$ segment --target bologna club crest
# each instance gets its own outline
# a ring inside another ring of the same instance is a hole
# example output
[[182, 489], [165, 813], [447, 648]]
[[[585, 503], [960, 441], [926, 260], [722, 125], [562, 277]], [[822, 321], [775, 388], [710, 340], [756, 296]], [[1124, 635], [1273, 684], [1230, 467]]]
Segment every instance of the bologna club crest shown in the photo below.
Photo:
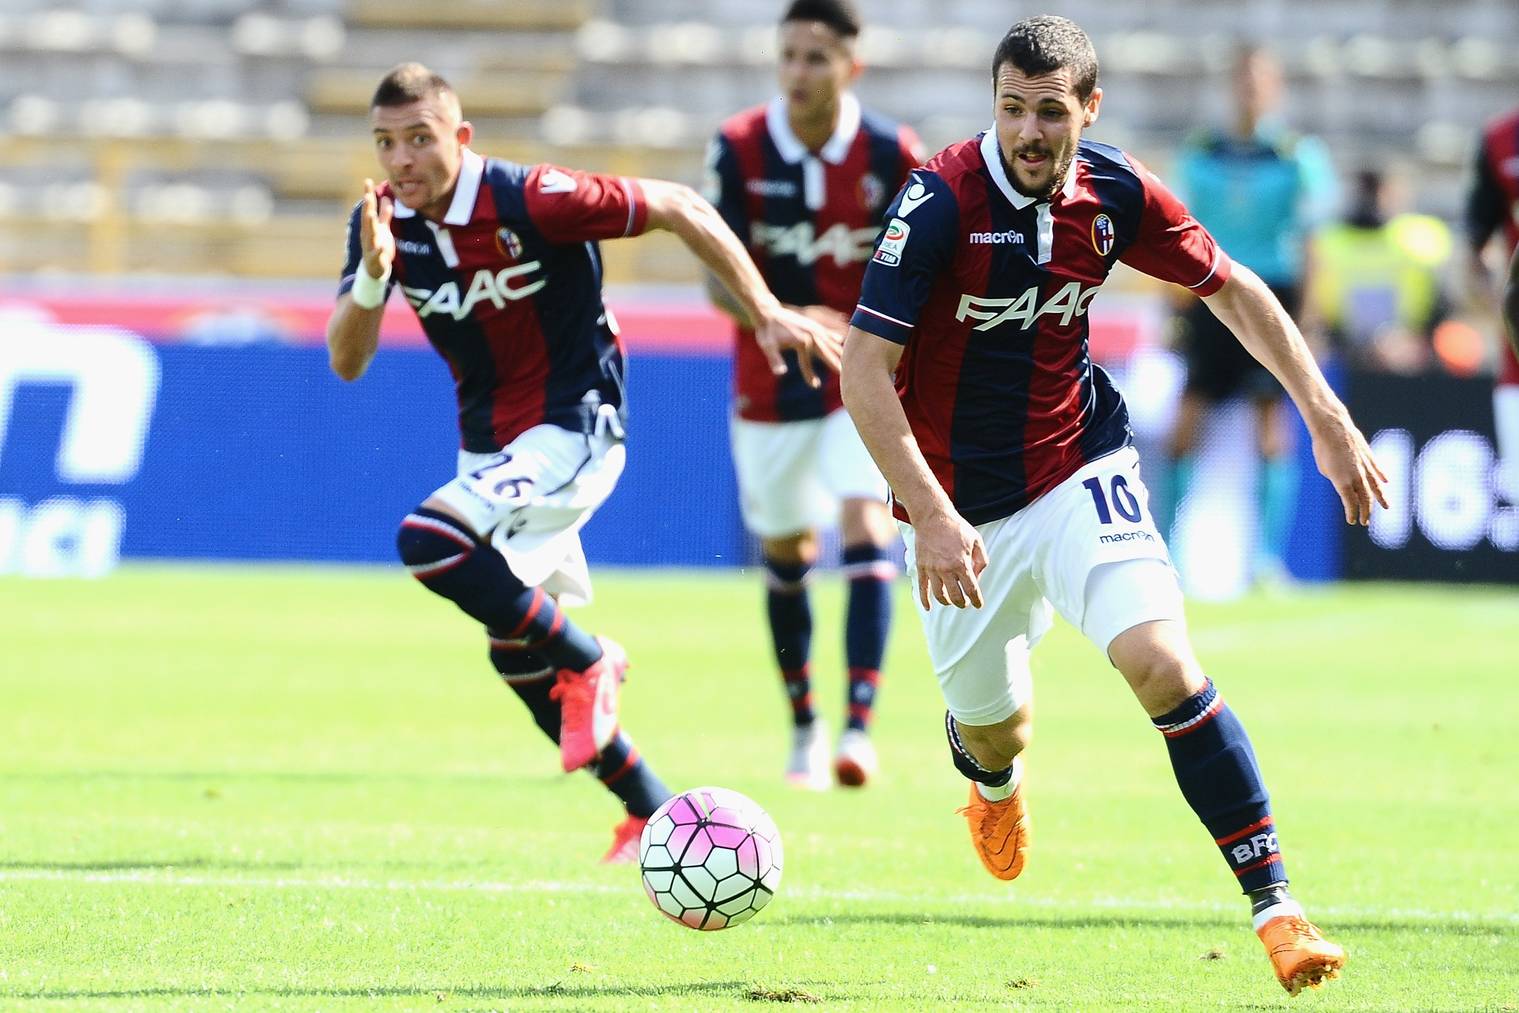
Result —
[[858, 195], [862, 208], [868, 212], [875, 212], [880, 206], [886, 194], [884, 183], [874, 174], [868, 173], [861, 177], [858, 187]]
[[523, 245], [520, 238], [509, 228], [503, 227], [497, 230], [495, 238], [499, 250], [502, 254], [510, 257], [515, 260], [520, 259], [523, 252]]
[[1115, 243], [1116, 235], [1114, 226], [1110, 218], [1105, 214], [1099, 214], [1094, 219], [1091, 228], [1091, 236], [1093, 247], [1100, 256], [1107, 256], [1111, 251]]

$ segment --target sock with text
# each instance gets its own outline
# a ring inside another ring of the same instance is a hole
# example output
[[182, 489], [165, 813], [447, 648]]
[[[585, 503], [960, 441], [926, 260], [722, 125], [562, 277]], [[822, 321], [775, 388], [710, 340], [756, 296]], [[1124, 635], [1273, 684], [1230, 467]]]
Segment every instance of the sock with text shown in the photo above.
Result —
[[1243, 727], [1209, 679], [1201, 691], [1170, 712], [1151, 720], [1165, 737], [1173, 769], [1183, 795], [1208, 830], [1245, 893], [1252, 894], [1286, 882], [1269, 799], [1250, 741]]

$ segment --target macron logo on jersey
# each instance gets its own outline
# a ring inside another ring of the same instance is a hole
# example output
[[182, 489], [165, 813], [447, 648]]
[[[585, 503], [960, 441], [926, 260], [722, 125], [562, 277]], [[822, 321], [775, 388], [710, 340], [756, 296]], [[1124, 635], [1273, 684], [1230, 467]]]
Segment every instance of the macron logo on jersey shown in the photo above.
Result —
[[972, 244], [989, 244], [993, 245], [1012, 244], [1021, 244], [1025, 242], [1024, 234], [1015, 230], [1004, 230], [1002, 231], [976, 231], [968, 234], [968, 241]]
[[1039, 304], [1039, 286], [1029, 287], [1017, 298], [993, 298], [963, 294], [956, 317], [959, 322], [969, 319], [983, 321], [974, 328], [978, 331], [989, 330], [1005, 323], [1015, 323], [1022, 329], [1030, 326], [1045, 315], [1057, 316], [1061, 325], [1069, 325], [1073, 318], [1084, 316], [1090, 301], [1101, 286], [1084, 287], [1078, 282], [1072, 281], [1064, 285], [1050, 298]]
[[899, 216], [904, 218], [911, 214], [914, 210], [932, 198], [934, 194], [914, 175], [911, 184], [901, 197], [899, 208]]
[[573, 192], [578, 186], [576, 180], [565, 173], [555, 169], [547, 169], [540, 176], [540, 192], [546, 194], [557, 194]]

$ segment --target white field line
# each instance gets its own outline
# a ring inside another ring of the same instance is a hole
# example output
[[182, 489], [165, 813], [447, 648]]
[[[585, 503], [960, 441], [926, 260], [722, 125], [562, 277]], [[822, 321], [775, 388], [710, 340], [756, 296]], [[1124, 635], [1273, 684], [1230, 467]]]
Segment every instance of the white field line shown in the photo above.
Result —
[[[543, 880], [497, 881], [409, 879], [374, 879], [326, 874], [306, 877], [213, 875], [176, 872], [171, 866], [102, 871], [39, 867], [27, 869], [0, 869], [0, 882], [57, 882], [87, 884], [266, 890], [332, 890], [509, 894], [628, 895], [637, 889], [604, 883]], [[957, 906], [972, 905], [989, 914], [1027, 909], [1066, 910], [1085, 908], [1141, 912], [1244, 914], [1241, 903], [1178, 901], [1107, 896], [1087, 899], [1043, 897], [998, 898], [988, 894], [915, 894], [884, 890], [834, 890], [815, 888], [785, 889], [786, 896], [808, 900]], [[1450, 911], [1397, 907], [1327, 906], [1312, 909], [1316, 916], [1437, 922], [1474, 922], [1491, 925], [1519, 925], [1519, 913]], [[924, 921], [934, 921], [934, 912], [924, 912]]]

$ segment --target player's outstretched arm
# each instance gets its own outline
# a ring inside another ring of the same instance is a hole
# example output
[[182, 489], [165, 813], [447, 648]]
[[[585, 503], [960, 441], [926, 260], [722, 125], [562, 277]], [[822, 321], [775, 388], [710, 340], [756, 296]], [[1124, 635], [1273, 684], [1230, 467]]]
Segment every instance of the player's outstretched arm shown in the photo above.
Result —
[[936, 479], [913, 436], [893, 385], [892, 375], [902, 355], [902, 346], [851, 326], [844, 344], [841, 386], [844, 403], [873, 459], [912, 521], [919, 600], [926, 611], [934, 600], [946, 605], [981, 608], [982, 598], [977, 578], [987, 564], [984, 545], [977, 531], [958, 514], [945, 490]]
[[811, 364], [814, 356], [835, 371], [840, 365], [840, 336], [797, 312], [784, 308], [769, 290], [741, 241], [735, 236], [713, 206], [688, 186], [666, 181], [641, 178], [638, 182], [648, 206], [648, 227], [668, 230], [678, 236], [731, 296], [746, 318], [754, 324], [756, 340], [776, 376], [787, 370], [781, 353], [787, 349], [797, 349], [800, 369], [807, 382], [817, 387], [820, 383]]
[[396, 252], [395, 240], [391, 228], [393, 203], [390, 198], [377, 196], [373, 181], [366, 178], [364, 198], [359, 213], [359, 249], [361, 259], [355, 270], [353, 288], [339, 298], [326, 326], [330, 366], [335, 374], [347, 381], [357, 380], [365, 372], [377, 349], [385, 294]]
[[1307, 344], [1288, 313], [1259, 277], [1237, 262], [1227, 282], [1214, 294], [1204, 298], [1211, 310], [1239, 339], [1249, 352], [1279, 379], [1299, 409], [1312, 437], [1315, 458], [1321, 473], [1333, 483], [1344, 505], [1347, 523], [1369, 524], [1373, 503], [1388, 507], [1384, 486], [1387, 479], [1343, 403], [1331, 389], [1308, 350]]

